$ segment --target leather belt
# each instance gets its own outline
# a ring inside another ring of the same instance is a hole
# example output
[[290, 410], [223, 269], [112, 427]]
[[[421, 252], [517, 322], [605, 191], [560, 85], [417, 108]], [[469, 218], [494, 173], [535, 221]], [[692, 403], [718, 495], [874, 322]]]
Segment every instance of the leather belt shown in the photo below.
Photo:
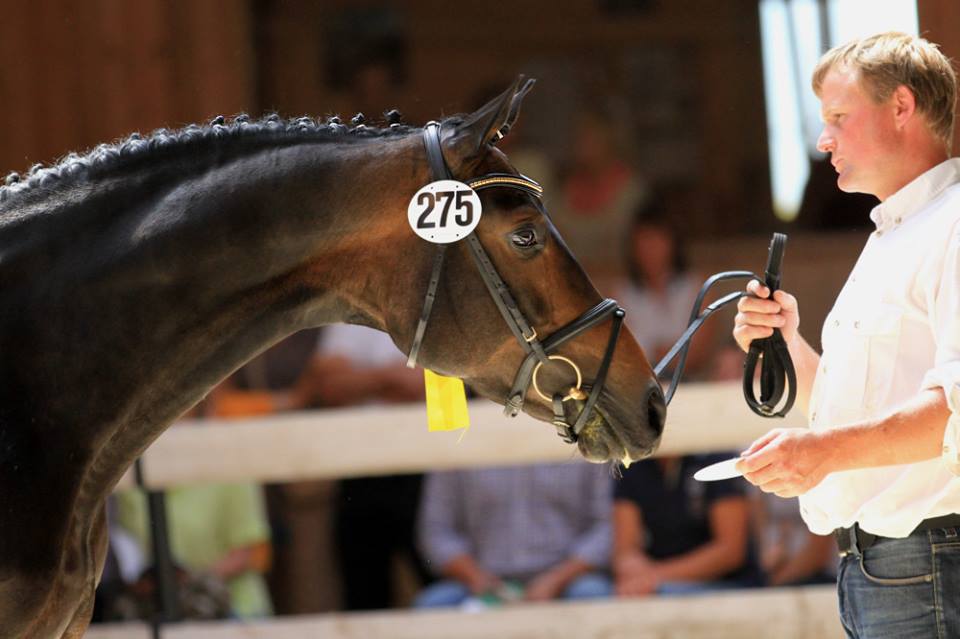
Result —
[[[879, 540], [888, 538], [866, 532], [855, 523], [852, 527], [835, 529], [833, 533], [839, 548], [839, 553], [841, 557], [851, 554], [858, 556], [862, 555], [864, 551], [872, 546]], [[950, 514], [923, 520], [910, 534], [928, 530], [943, 528], [960, 528], [960, 514]]]

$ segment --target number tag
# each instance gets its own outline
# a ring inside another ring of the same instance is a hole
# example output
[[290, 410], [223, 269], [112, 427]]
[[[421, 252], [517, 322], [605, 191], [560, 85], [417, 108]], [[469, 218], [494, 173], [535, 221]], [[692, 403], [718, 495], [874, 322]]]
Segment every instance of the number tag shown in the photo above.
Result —
[[455, 242], [465, 237], [474, 230], [480, 220], [482, 211], [479, 197], [467, 184], [453, 180], [439, 180], [422, 187], [411, 199], [408, 206], [408, 220], [411, 227], [418, 236], [432, 243], [445, 244]]

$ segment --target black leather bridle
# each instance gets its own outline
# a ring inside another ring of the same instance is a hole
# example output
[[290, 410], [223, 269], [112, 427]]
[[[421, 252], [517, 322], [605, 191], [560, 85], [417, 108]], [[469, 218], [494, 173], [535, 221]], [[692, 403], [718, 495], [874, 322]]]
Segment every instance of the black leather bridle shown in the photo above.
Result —
[[[523, 314], [474, 231], [465, 238], [482, 279], [505, 321], [526, 355], [517, 372], [504, 409], [505, 416], [516, 417], [522, 409], [528, 389], [532, 383], [535, 391], [552, 405], [554, 416], [552, 421], [561, 437], [568, 443], [576, 442], [601, 394], [611, 362], [625, 313], [615, 300], [607, 298], [542, 340]], [[607, 346], [598, 371], [591, 384], [583, 385], [581, 371], [571, 359], [553, 353], [563, 344], [609, 318], [612, 322]], [[407, 366], [414, 367], [422, 344], [439, 283], [447, 245], [439, 243], [422, 310], [408, 357]], [[577, 376], [577, 383], [565, 395], [558, 393], [549, 396], [540, 391], [537, 375], [541, 366], [548, 364], [551, 360], [564, 362], [573, 368]], [[543, 191], [539, 184], [523, 175], [493, 173], [467, 180], [466, 184], [476, 191], [493, 188], [507, 188], [518, 190], [540, 199]], [[440, 123], [430, 122], [424, 127], [423, 136], [433, 180], [454, 180], [444, 159], [440, 142]], [[585, 402], [573, 425], [567, 421], [564, 403], [567, 399]]]

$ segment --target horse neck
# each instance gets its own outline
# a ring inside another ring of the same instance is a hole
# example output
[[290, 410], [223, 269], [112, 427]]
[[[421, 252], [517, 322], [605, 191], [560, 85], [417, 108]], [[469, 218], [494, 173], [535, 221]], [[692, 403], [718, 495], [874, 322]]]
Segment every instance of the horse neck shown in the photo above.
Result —
[[[41, 404], [45, 420], [36, 426], [52, 438], [64, 438], [90, 457], [75, 456], [77, 464], [94, 464], [83, 469], [91, 495], [97, 498], [174, 418], [202, 398], [210, 388], [262, 349], [302, 328], [343, 321], [384, 326], [383, 309], [390, 305], [403, 260], [416, 245], [406, 237], [405, 201], [425, 181], [427, 173], [418, 137], [337, 146], [316, 144], [266, 150], [196, 172], [181, 182], [151, 181], [148, 176], [131, 181], [140, 186], [139, 192], [112, 191], [117, 196], [109, 222], [100, 216], [96, 223], [74, 235], [49, 268], [43, 287], [18, 289], [23, 318], [14, 331], [17, 340], [2, 343], [17, 371], [0, 365], [0, 387], [7, 386], [11, 395], [2, 399], [31, 397]], [[41, 406], [25, 406], [24, 420]]]

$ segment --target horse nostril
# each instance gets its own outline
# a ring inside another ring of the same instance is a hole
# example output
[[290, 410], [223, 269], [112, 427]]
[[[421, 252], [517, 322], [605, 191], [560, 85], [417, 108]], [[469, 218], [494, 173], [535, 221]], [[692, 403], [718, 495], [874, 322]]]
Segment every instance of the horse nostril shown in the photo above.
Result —
[[662, 433], [664, 428], [666, 416], [666, 406], [663, 394], [659, 384], [654, 383], [647, 397], [647, 419], [648, 425], [659, 437]]

